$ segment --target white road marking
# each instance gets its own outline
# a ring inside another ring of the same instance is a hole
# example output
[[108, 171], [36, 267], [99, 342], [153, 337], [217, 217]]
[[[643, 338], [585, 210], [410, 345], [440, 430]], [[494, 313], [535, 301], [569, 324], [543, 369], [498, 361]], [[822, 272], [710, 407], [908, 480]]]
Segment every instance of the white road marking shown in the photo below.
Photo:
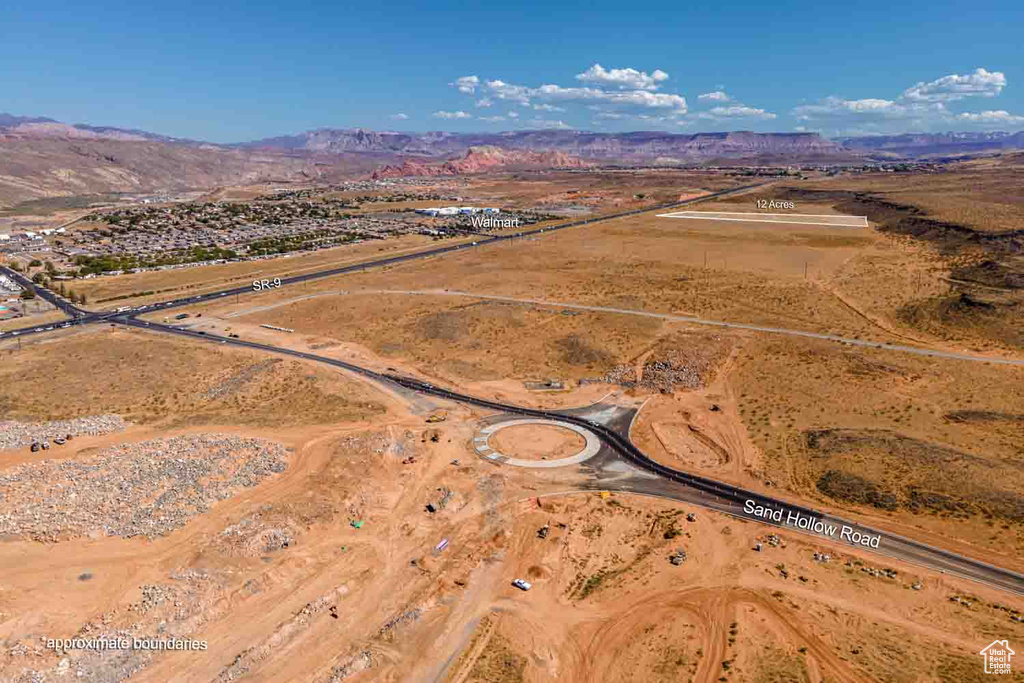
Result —
[[[867, 217], [862, 216], [811, 215], [807, 214], [769, 214], [755, 213], [683, 211], [663, 214], [656, 214], [656, 217], [687, 219], [788, 224], [796, 226], [820, 226], [842, 228], [864, 228], [868, 227]], [[805, 218], [826, 218], [837, 219], [832, 221], [809, 221], [799, 220]]]

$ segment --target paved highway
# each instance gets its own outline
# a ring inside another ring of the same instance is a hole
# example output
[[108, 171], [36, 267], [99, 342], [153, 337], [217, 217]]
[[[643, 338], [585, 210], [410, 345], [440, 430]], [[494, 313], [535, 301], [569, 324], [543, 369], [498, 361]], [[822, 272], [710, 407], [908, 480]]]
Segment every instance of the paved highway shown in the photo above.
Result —
[[[762, 184], [751, 184], [677, 202], [596, 217], [510, 234], [489, 237], [467, 244], [450, 245], [404, 255], [374, 260], [280, 279], [282, 286], [351, 273], [442, 255], [448, 253], [596, 223], [634, 215], [689, 205], [746, 191], [757, 187]], [[146, 313], [202, 303], [233, 295], [250, 294], [254, 291], [251, 285], [242, 286], [130, 309], [132, 313]], [[71, 318], [71, 324], [85, 324], [105, 321], [115, 316], [118, 312], [92, 312], [81, 309], [43, 288], [35, 286], [37, 293]], [[0, 333], [0, 338], [37, 334], [54, 329], [59, 325], [33, 325]], [[6, 273], [24, 287], [32, 284], [30, 280], [5, 266], [0, 266], [0, 272]]]
[[72, 319], [83, 317], [89, 315], [88, 312], [78, 308], [71, 303], [47, 289], [34, 284], [32, 281], [16, 271], [5, 266], [0, 266], [0, 272], [2, 272], [19, 284], [24, 289], [32, 288], [39, 297], [50, 303], [60, 310]]
[[[672, 469], [649, 458], [625, 436], [606, 425], [572, 414], [511, 405], [458, 393], [412, 378], [374, 371], [344, 361], [290, 349], [225, 337], [157, 323], [149, 323], [125, 315], [112, 318], [115, 322], [139, 328], [284, 355], [334, 366], [387, 385], [396, 385], [409, 390], [491, 410], [530, 417], [565, 421], [594, 431], [605, 445], [626, 461], [669, 482], [681, 485], [698, 494], [692, 502], [752, 521], [765, 522], [799, 532], [812, 534], [929, 568], [987, 584], [1024, 596], [1024, 575], [923, 544], [901, 536], [878, 530], [806, 507], [718, 481]], [[778, 521], [764, 516], [765, 510], [778, 515]], [[811, 521], [807, 528], [799, 527], [800, 519]], [[661, 495], [656, 486], [648, 491]], [[751, 513], [750, 508], [761, 508], [757, 513]]]
[[[532, 417], [566, 421], [594, 431], [606, 446], [636, 467], [658, 476], [665, 484], [673, 483], [695, 493], [700, 504], [747, 519], [779, 524], [798, 531], [803, 530], [786, 522], [764, 519], [764, 511], [771, 515], [778, 513], [781, 520], [810, 518], [813, 523], [809, 533], [817, 526], [834, 525], [833, 533], [817, 533], [844, 542], [855, 535], [868, 544], [878, 541], [872, 549], [889, 556], [985, 583], [1019, 594], [1024, 594], [1024, 576], [905, 538], [819, 513], [811, 509], [720, 482], [671, 469], [648, 458], [626, 437], [609, 427], [575, 415], [504, 404], [458, 393], [411, 378], [377, 372], [335, 359], [278, 347], [219, 336], [136, 319], [137, 314], [189, 305], [226, 296], [252, 292], [251, 287], [239, 287], [137, 308], [123, 313], [97, 313], [84, 311], [38, 287], [39, 294], [73, 319], [61, 325], [81, 324], [108, 321], [158, 332], [285, 355], [334, 366], [385, 384], [389, 383], [422, 393], [497, 411]], [[282, 283], [290, 284], [435, 256], [458, 250], [585, 225], [653, 210], [664, 210], [750, 189], [751, 185], [668, 205], [605, 216], [480, 240], [469, 245], [455, 245], [282, 279]], [[778, 332], [787, 332], [776, 328], [760, 328], [736, 323], [724, 325]], [[35, 334], [40, 328], [34, 327], [6, 333]], [[28, 283], [19, 273], [2, 269], [21, 283]], [[828, 335], [801, 334], [829, 339]], [[758, 513], [748, 512], [751, 506], [757, 506]], [[52, 330], [57, 324], [41, 327]], [[836, 338], [832, 341], [857, 341]]]

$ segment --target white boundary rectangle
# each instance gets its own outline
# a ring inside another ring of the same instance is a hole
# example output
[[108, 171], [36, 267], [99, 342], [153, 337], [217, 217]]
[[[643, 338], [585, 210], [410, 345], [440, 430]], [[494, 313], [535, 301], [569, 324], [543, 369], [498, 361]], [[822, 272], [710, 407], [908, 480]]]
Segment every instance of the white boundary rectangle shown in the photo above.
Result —
[[[867, 216], [823, 215], [799, 214], [774, 214], [730, 212], [684, 211], [664, 214], [657, 214], [657, 217], [706, 220], [770, 223], [782, 223], [794, 225], [820, 226], [842, 228], [868, 228]], [[807, 221], [802, 218], [821, 219], [833, 219], [833, 221]]]

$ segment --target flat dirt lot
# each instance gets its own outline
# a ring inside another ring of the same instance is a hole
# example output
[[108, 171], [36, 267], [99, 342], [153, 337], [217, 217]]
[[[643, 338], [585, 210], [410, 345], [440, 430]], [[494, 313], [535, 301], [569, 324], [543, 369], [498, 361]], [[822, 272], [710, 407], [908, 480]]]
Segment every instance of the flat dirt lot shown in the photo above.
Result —
[[322, 292], [344, 290], [452, 290], [464, 292], [577, 303], [788, 327], [892, 341], [897, 336], [859, 313], [821, 284], [839, 270], [847, 260], [866, 250], [884, 248], [873, 234], [851, 235], [849, 229], [767, 228], [764, 224], [716, 223], [641, 216], [570, 230], [510, 244], [495, 245], [376, 272], [332, 278], [261, 296], [258, 306]]
[[45, 341], [37, 338], [18, 351], [17, 343], [7, 340], [0, 344], [0, 413], [7, 418], [28, 422], [69, 419], [80, 416], [115, 413], [136, 424], [163, 426], [193, 424], [305, 425], [357, 421], [385, 412], [379, 393], [340, 373], [314, 365], [231, 348], [196, 344], [181, 340], [117, 328], [96, 327]]
[[[535, 474], [498, 469], [474, 460], [455, 470], [446, 461], [463, 447], [421, 443], [409, 422], [380, 429], [334, 432], [305, 443], [296, 431], [278, 432], [277, 439], [293, 447], [287, 468], [256, 488], [239, 491], [181, 529], [145, 543], [113, 537], [64, 541], [48, 546], [9, 539], [4, 555], [3, 636], [11, 646], [0, 661], [4, 676], [73, 674], [114, 681], [133, 671], [132, 680], [397, 680], [490, 681], [715, 680], [984, 680], [975, 652], [997, 633], [1014, 640], [1024, 636], [1024, 627], [1009, 619], [1024, 603], [944, 576], [901, 567], [888, 576], [878, 559], [783, 534], [779, 545], [755, 554], [753, 544], [767, 541], [763, 528], [704, 512], [688, 523], [684, 506], [619, 495], [604, 499], [592, 493], [536, 498], [537, 490], [551, 487]], [[140, 651], [55, 653], [39, 645], [44, 637], [93, 636], [116, 629], [136, 637], [194, 639], [208, 643], [203, 651], [146, 653]], [[427, 517], [421, 503], [436, 497], [439, 484], [454, 494], [446, 509]], [[533, 590], [523, 593], [509, 585], [514, 577], [530, 580]], [[373, 484], [355, 473], [368, 466], [381, 471]], [[688, 558], [679, 567], [667, 560], [682, 547]], [[441, 537], [451, 541], [441, 553], [431, 550]], [[542, 540], [536, 532], [544, 524], [552, 531]], [[816, 561], [813, 553], [829, 553], [829, 562]], [[400, 464], [415, 453], [415, 465]]]
[[556, 459], [571, 456], [583, 450], [585, 443], [583, 437], [568, 429], [544, 425], [518, 425], [499, 430], [490, 437], [489, 443], [494, 450], [511, 457], [534, 460], [547, 459]]
[[[271, 259], [182, 269], [98, 277], [88, 280], [75, 280], [73, 284], [76, 292], [85, 294], [92, 307], [98, 310], [112, 309], [119, 305], [130, 305], [134, 306], [245, 285], [256, 279], [290, 276], [429, 248], [438, 245], [431, 238], [417, 235], [400, 237], [381, 241], [370, 241], [323, 251]], [[129, 299], [112, 300], [127, 295]]]

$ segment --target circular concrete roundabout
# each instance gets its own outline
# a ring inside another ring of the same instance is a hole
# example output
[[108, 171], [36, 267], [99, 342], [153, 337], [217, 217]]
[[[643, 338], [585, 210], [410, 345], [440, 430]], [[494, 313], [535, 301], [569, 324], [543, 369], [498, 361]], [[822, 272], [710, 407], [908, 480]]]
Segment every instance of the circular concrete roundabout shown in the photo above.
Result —
[[[503, 464], [529, 468], [556, 468], [580, 464], [597, 454], [602, 445], [596, 434], [589, 430], [570, 423], [546, 419], [516, 419], [491, 424], [480, 429], [474, 439], [474, 448], [481, 457]], [[584, 438], [585, 444], [582, 450], [573, 455], [556, 459], [528, 459], [512, 457], [496, 450], [490, 445], [490, 437], [502, 429], [529, 425], [551, 427], [568, 430]]]

